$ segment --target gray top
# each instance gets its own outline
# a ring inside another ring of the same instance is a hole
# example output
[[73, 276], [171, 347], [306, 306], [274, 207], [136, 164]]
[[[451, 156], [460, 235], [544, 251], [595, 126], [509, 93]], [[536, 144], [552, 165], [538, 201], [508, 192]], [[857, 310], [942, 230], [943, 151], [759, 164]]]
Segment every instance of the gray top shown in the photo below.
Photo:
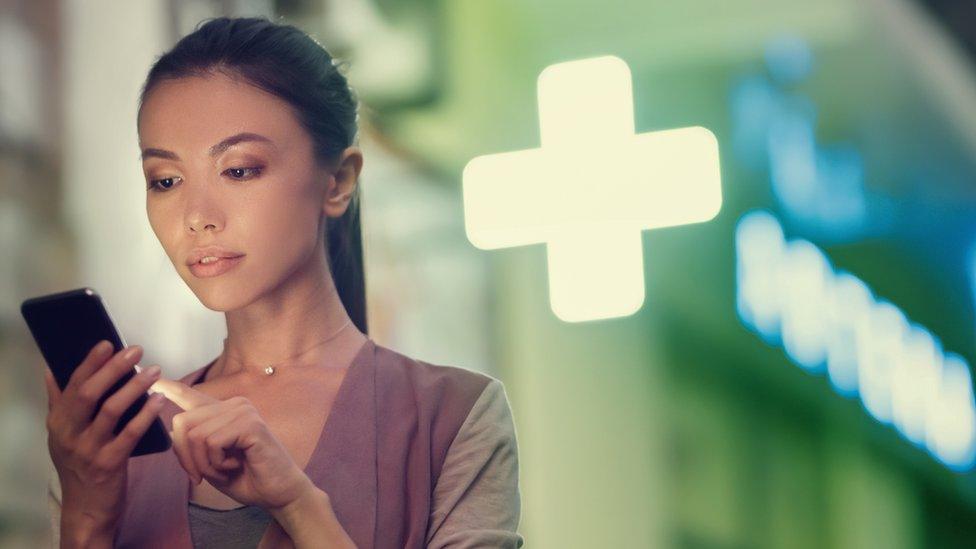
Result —
[[261, 507], [250, 505], [227, 510], [213, 509], [190, 501], [188, 507], [189, 522], [194, 548], [221, 549], [256, 548], [265, 530], [272, 519], [271, 515]]
[[[473, 406], [448, 450], [432, 499], [427, 538], [427, 548], [458, 547], [493, 547], [519, 549], [525, 541], [517, 531], [521, 512], [517, 437], [510, 408], [503, 384], [497, 378], [488, 384]], [[188, 508], [192, 538], [195, 547], [256, 547], [272, 517], [260, 507], [248, 506], [227, 510], [215, 510], [190, 502]], [[61, 494], [57, 473], [52, 464], [48, 495], [54, 548], [59, 546]]]

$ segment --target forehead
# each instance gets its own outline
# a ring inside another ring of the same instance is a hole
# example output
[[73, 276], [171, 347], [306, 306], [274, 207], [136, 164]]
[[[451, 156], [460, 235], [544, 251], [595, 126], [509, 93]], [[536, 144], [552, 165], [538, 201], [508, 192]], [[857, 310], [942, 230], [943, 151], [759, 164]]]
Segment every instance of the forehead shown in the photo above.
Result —
[[241, 132], [253, 132], [267, 136], [277, 143], [287, 143], [300, 136], [303, 131], [289, 104], [283, 100], [242, 80], [232, 78], [222, 73], [215, 73], [204, 76], [194, 76], [162, 81], [154, 87], [146, 98], [138, 123], [138, 132], [142, 146], [175, 149], [204, 150], [227, 136]]

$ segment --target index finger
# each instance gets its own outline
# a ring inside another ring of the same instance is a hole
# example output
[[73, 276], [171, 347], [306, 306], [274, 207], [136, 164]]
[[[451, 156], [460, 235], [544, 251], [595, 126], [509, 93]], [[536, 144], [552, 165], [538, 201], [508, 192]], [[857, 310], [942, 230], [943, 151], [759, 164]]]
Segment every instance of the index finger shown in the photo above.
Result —
[[93, 346], [81, 363], [72, 373], [64, 390], [75, 389], [87, 380], [96, 370], [100, 366], [111, 356], [114, 346], [109, 340], [100, 340], [97, 344]]
[[178, 381], [160, 377], [149, 389], [153, 392], [161, 392], [170, 400], [186, 411], [205, 405], [220, 402], [219, 400]]

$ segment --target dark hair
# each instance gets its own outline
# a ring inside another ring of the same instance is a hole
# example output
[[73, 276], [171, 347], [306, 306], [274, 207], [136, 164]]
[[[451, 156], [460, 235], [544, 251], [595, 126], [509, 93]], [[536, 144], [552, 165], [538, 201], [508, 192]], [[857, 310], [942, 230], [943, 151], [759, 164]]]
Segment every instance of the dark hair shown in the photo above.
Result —
[[[301, 123], [313, 140], [316, 159], [326, 165], [337, 162], [340, 153], [357, 140], [358, 101], [332, 56], [315, 40], [293, 25], [276, 23], [264, 18], [221, 18], [203, 20], [193, 32], [179, 40], [171, 50], [158, 57], [148, 74], [139, 99], [139, 113], [151, 89], [162, 80], [205, 75], [218, 72], [237, 77], [284, 100], [291, 105]], [[363, 333], [367, 333], [365, 287], [359, 203], [359, 185], [356, 186], [347, 210], [340, 218], [329, 217], [326, 224], [328, 264], [341, 300], [351, 319]]]

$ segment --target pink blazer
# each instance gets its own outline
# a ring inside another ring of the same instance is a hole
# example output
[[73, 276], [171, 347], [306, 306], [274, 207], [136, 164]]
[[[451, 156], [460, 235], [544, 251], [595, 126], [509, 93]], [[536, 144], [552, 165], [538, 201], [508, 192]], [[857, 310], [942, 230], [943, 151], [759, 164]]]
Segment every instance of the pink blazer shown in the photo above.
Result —
[[[353, 360], [337, 394], [325, 426], [305, 470], [311, 480], [328, 494], [337, 518], [359, 549], [424, 547], [432, 493], [448, 449], [465, 418], [491, 378], [477, 372], [453, 366], [440, 366], [409, 358], [369, 339]], [[171, 449], [165, 452], [129, 458], [125, 509], [115, 539], [115, 547], [192, 549], [188, 512], [190, 480]], [[172, 417], [183, 409], [168, 401], [159, 415], [168, 431], [172, 429]], [[191, 385], [200, 378], [209, 364], [180, 379]]]

